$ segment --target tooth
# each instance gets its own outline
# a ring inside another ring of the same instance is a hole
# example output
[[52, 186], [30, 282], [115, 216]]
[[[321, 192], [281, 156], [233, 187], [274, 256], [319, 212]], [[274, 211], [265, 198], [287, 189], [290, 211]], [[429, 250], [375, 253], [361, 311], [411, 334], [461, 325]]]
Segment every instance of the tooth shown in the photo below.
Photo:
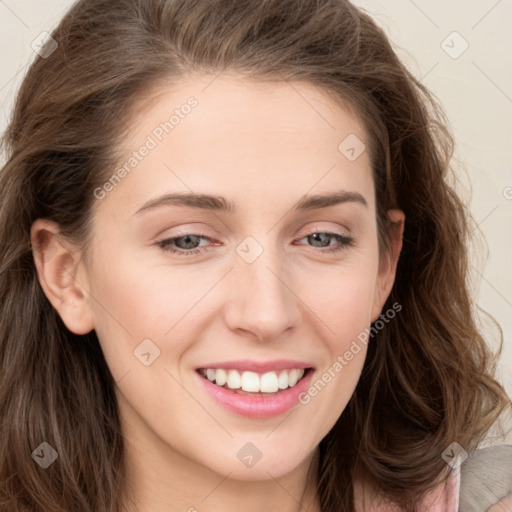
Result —
[[288, 388], [288, 371], [284, 370], [279, 374], [278, 381], [279, 390], [280, 389], [284, 389]]
[[239, 372], [236, 370], [229, 370], [227, 376], [227, 384], [230, 389], [239, 389], [241, 386], [241, 378]]
[[269, 372], [264, 374], [263, 374], [261, 378], [261, 382], [260, 386], [261, 392], [269, 392], [267, 393], [277, 392], [279, 388], [278, 383], [278, 378], [276, 372]]
[[272, 393], [292, 387], [303, 377], [305, 370], [299, 369], [283, 370], [279, 372], [268, 372], [262, 375], [251, 371], [247, 371], [240, 374], [237, 370], [215, 369], [202, 368], [199, 372], [209, 380], [221, 387], [226, 384], [231, 389], [241, 389], [248, 392], [255, 392]]
[[217, 369], [215, 373], [215, 381], [218, 386], [224, 386], [225, 383], [226, 385], [227, 379], [227, 374], [225, 370], [223, 369]]
[[258, 374], [254, 372], [249, 371], [245, 371], [242, 375], [241, 380], [241, 387], [244, 391], [253, 392], [260, 392], [260, 379]]
[[300, 370], [296, 369], [293, 369], [289, 372], [288, 383], [290, 387], [294, 386], [297, 382], [299, 378], [299, 374]]

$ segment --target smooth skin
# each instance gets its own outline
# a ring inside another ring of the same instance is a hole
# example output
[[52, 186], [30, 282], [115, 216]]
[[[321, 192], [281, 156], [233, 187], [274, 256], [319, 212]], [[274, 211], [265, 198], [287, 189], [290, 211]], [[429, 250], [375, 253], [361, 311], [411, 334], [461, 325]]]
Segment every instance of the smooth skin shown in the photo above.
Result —
[[[308, 83], [256, 82], [225, 72], [221, 76], [193, 75], [172, 87], [158, 89], [150, 102], [140, 104], [131, 118], [132, 134], [124, 141], [125, 160], [146, 142], [148, 135], [193, 95], [199, 104], [103, 199], [95, 200], [92, 243], [88, 260], [59, 234], [59, 225], [39, 218], [31, 229], [38, 275], [43, 290], [69, 330], [80, 335], [95, 329], [116, 384], [129, 471], [127, 485], [139, 510], [147, 512], [191, 511], [260, 512], [320, 511], [319, 502], [305, 487], [308, 467], [317, 461], [318, 445], [342, 413], [354, 391], [365, 361], [366, 346], [306, 405], [299, 404], [285, 414], [271, 419], [250, 419], [228, 411], [206, 394], [195, 370], [212, 362], [239, 359], [263, 361], [288, 358], [312, 363], [316, 381], [380, 314], [392, 287], [401, 246], [404, 213], [393, 209], [388, 215], [401, 226], [394, 233], [389, 254], [379, 254], [373, 178], [367, 150], [352, 162], [338, 150], [339, 143], [353, 133], [368, 147], [367, 136], [359, 120], [324, 92]], [[233, 212], [168, 205], [136, 213], [146, 202], [166, 193], [193, 193], [221, 196], [237, 205]], [[331, 194], [337, 190], [359, 193], [367, 202], [347, 201], [319, 209], [296, 211], [292, 207], [306, 195]], [[133, 353], [143, 339], [151, 339], [161, 354], [147, 367]], [[247, 467], [236, 454], [247, 443], [252, 443], [263, 455], [255, 465]], [[250, 264], [236, 250], [248, 237], [252, 237], [249, 251], [264, 251]], [[332, 236], [311, 237], [315, 231], [353, 238], [352, 244], [330, 253], [325, 251], [341, 244]], [[183, 254], [169, 253], [157, 242], [190, 234], [207, 238], [178, 239], [169, 245]]]

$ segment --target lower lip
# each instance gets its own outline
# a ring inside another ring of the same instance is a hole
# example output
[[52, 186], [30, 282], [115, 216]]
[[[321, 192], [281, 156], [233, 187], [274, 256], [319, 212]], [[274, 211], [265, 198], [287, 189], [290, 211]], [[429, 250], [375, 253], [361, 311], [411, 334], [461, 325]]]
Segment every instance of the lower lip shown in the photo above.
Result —
[[313, 369], [309, 369], [307, 372], [295, 386], [282, 390], [271, 396], [251, 396], [239, 394], [233, 390], [220, 387], [195, 372], [207, 391], [213, 399], [230, 411], [239, 415], [251, 418], [267, 418], [279, 416], [291, 409], [299, 403], [299, 395], [307, 390], [313, 374]]

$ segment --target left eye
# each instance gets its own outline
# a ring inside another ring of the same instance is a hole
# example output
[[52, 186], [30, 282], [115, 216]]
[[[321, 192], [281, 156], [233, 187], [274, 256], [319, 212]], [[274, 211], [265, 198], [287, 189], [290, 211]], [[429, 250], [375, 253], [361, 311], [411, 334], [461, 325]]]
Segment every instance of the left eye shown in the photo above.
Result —
[[[162, 249], [168, 252], [180, 254], [184, 255], [188, 255], [198, 253], [202, 251], [196, 249], [197, 243], [200, 239], [207, 240], [212, 240], [208, 237], [202, 235], [188, 234], [183, 236], [171, 238], [158, 242], [157, 243]], [[179, 250], [173, 247], [173, 243], [177, 245]]]
[[[203, 235], [187, 234], [182, 236], [167, 239], [157, 242], [157, 245], [161, 247], [164, 251], [180, 255], [190, 255], [199, 253], [202, 251], [196, 247], [201, 240], [211, 241], [211, 238]], [[353, 245], [354, 241], [352, 237], [336, 233], [322, 232], [314, 232], [302, 238], [301, 240], [308, 239], [309, 242], [320, 242], [320, 245], [314, 246], [318, 248], [329, 247], [328, 249], [320, 250], [320, 252], [333, 252], [342, 250]], [[336, 245], [329, 244], [333, 239], [339, 242]]]
[[[306, 238], [310, 241], [320, 242], [320, 245], [315, 247], [329, 247], [329, 250], [325, 250], [320, 252], [332, 252], [343, 249], [349, 246], [353, 245], [353, 239], [350, 237], [336, 233], [322, 232], [315, 232], [305, 236], [302, 240]], [[330, 246], [329, 241], [333, 239], [337, 240], [339, 245]]]

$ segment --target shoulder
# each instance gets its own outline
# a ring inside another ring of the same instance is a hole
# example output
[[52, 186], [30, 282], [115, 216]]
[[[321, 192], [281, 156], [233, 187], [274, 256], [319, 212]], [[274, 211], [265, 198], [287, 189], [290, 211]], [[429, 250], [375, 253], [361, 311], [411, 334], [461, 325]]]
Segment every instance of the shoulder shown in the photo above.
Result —
[[[512, 445], [499, 445], [490, 447], [478, 449], [470, 453], [460, 468], [451, 471], [449, 478], [426, 496], [420, 507], [421, 512], [512, 512]], [[369, 493], [358, 484], [355, 488], [355, 498], [356, 512], [399, 512], [399, 507], [395, 508], [376, 499], [376, 495]]]
[[506, 500], [512, 501], [512, 445], [498, 445], [478, 449], [470, 453], [460, 468], [461, 475], [460, 490], [460, 512], [476, 512], [512, 510], [512, 508], [507, 508]]
[[[416, 510], [419, 512], [458, 512], [458, 501], [460, 481], [460, 470], [452, 470], [447, 479], [431, 491], [424, 497]], [[363, 489], [360, 482], [354, 487], [355, 507], [355, 512], [404, 512], [404, 509], [396, 504], [387, 502], [373, 490]]]

